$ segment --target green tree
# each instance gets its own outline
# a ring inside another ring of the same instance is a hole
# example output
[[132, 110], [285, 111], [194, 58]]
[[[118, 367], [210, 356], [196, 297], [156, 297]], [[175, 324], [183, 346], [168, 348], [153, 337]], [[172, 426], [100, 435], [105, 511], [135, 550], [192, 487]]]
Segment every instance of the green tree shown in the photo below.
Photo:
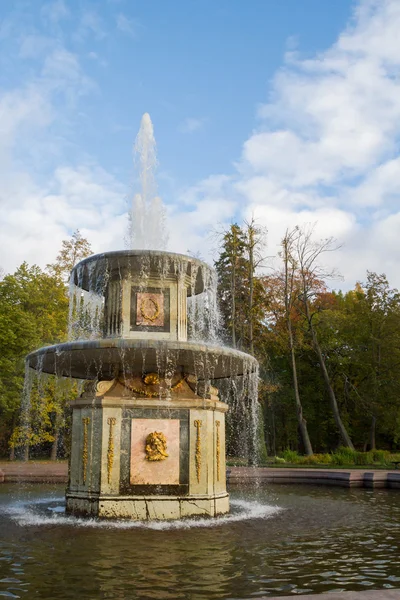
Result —
[[[234, 347], [239, 348], [257, 356], [262, 350], [261, 338], [264, 325], [262, 319], [264, 314], [263, 305], [265, 294], [264, 288], [255, 270], [261, 263], [265, 231], [252, 220], [242, 227], [233, 223], [221, 237], [221, 245], [219, 258], [215, 263], [218, 279], [218, 292], [225, 336], [225, 340]], [[246, 456], [255, 465], [265, 454], [265, 445], [263, 424], [259, 417], [262, 413], [259, 405], [255, 406], [247, 395], [246, 386], [238, 385], [232, 392], [230, 403], [232, 408], [227, 420], [228, 453], [235, 456]]]
[[262, 266], [265, 260], [263, 253], [266, 243], [266, 229], [261, 227], [253, 218], [244, 224], [245, 244], [245, 248], [247, 253], [248, 281], [248, 350], [253, 356], [255, 353], [255, 339], [258, 333], [257, 329], [263, 314], [263, 308], [261, 300], [265, 299], [264, 289], [260, 279], [257, 275], [257, 269]]
[[63, 282], [58, 278], [45, 273], [37, 266], [29, 266], [24, 262], [13, 275], [6, 275], [0, 283], [0, 417], [7, 425], [3, 447], [8, 443], [10, 435], [16, 424], [24, 382], [24, 360], [26, 355], [39, 346], [65, 341], [68, 315], [68, 303]]
[[293, 390], [296, 406], [296, 412], [299, 430], [305, 451], [307, 455], [312, 455], [313, 451], [307, 427], [307, 422], [304, 416], [303, 406], [300, 395], [297, 367], [296, 348], [296, 341], [302, 336], [296, 335], [296, 325], [299, 315], [298, 307], [301, 290], [301, 282], [298, 275], [298, 264], [295, 257], [295, 249], [298, 243], [299, 231], [297, 228], [291, 231], [287, 230], [285, 235], [281, 243], [282, 248], [281, 255], [283, 266], [283, 271], [280, 278], [281, 280], [281, 294], [283, 297], [283, 318], [285, 326], [290, 357], [290, 364], [293, 382]]
[[54, 264], [48, 266], [46, 273], [38, 267], [23, 263], [14, 274], [4, 276], [0, 282], [0, 453], [5, 454], [9, 446], [12, 432], [14, 433], [11, 443], [11, 458], [14, 458], [14, 448], [24, 446], [23, 435], [25, 431], [25, 456], [28, 456], [29, 447], [52, 443], [51, 458], [56, 458], [57, 447], [60, 431], [65, 425], [65, 405], [69, 396], [65, 389], [66, 383], [56, 384], [46, 377], [46, 383], [33, 384], [29, 410], [22, 416], [35, 425], [28, 430], [23, 419], [18, 426], [21, 398], [24, 387], [24, 360], [26, 355], [39, 347], [66, 341], [67, 337], [68, 311], [68, 290], [66, 285], [70, 270], [75, 263], [90, 254], [90, 244], [77, 230], [70, 239], [63, 241], [61, 250]]
[[294, 251], [293, 258], [298, 264], [297, 270], [301, 286], [300, 298], [311, 337], [313, 348], [316, 354], [325, 384], [334, 418], [344, 445], [354, 450], [354, 446], [341, 416], [335, 392], [327, 366], [327, 362], [319, 340], [318, 331], [315, 325], [314, 315], [318, 313], [318, 304], [316, 300], [323, 280], [335, 274], [328, 271], [320, 264], [321, 256], [326, 253], [337, 249], [334, 238], [329, 238], [316, 242], [313, 238], [313, 227], [303, 228], [297, 228], [298, 234]]
[[62, 247], [56, 259], [55, 263], [47, 265], [49, 272], [54, 275], [63, 279], [67, 283], [69, 282], [69, 278], [72, 268], [79, 262], [92, 254], [91, 246], [88, 240], [81, 235], [81, 234], [78, 228], [69, 240], [62, 240]]
[[343, 394], [345, 402], [351, 403], [351, 414], [354, 431], [360, 445], [375, 449], [377, 434], [382, 445], [395, 445], [400, 438], [400, 404], [398, 399], [400, 391], [400, 296], [397, 290], [391, 288], [385, 275], [368, 272], [365, 284], [357, 284], [355, 289], [343, 294], [337, 294], [338, 309], [330, 317], [331, 327], [336, 333], [335, 338], [341, 342], [336, 344], [335, 354], [332, 353], [332, 363], [336, 362], [337, 379], [343, 382]]
[[242, 348], [246, 346], [246, 337], [248, 306], [246, 300], [248, 288], [248, 277], [249, 269], [246, 254], [246, 236], [242, 229], [237, 224], [233, 224], [222, 235], [220, 256], [215, 263], [218, 279], [218, 288], [220, 304], [226, 341], [231, 343], [232, 347]]

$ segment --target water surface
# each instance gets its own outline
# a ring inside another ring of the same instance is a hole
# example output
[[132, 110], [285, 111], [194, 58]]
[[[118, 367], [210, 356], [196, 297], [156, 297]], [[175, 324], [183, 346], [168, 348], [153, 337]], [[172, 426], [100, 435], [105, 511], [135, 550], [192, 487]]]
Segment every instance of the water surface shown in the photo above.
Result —
[[0, 598], [75, 599], [145, 600], [149, 599], [192, 600], [239, 599], [345, 590], [358, 590], [400, 587], [400, 494], [394, 490], [355, 490], [320, 488], [305, 486], [271, 486], [256, 488], [232, 488], [231, 493], [233, 511], [229, 517], [211, 521], [140, 524], [127, 522], [113, 523], [79, 520], [64, 516], [63, 486], [13, 485], [1, 484], [0, 492]]

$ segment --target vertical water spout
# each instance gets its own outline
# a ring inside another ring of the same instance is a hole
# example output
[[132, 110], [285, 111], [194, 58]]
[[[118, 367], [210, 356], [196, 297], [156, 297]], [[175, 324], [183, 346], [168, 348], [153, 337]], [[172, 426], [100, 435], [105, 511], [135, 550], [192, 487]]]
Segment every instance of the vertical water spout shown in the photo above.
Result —
[[149, 113], [145, 113], [142, 118], [140, 128], [136, 138], [133, 151], [134, 157], [134, 165], [140, 187], [140, 191], [134, 194], [132, 202], [130, 217], [130, 246], [134, 249], [145, 249], [162, 250], [166, 249], [168, 238], [165, 220], [165, 210], [161, 200], [157, 195], [157, 187], [155, 175], [157, 166], [156, 145], [153, 126]]

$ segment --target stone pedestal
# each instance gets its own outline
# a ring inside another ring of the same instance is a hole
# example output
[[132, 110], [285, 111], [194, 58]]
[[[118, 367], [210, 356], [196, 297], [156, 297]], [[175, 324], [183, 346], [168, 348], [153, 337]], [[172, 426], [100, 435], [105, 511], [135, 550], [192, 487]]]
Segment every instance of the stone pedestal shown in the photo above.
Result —
[[202, 390], [193, 378], [176, 375], [172, 382], [159, 382], [156, 374], [149, 374], [143, 378], [119, 379], [88, 385], [83, 395], [72, 403], [73, 413], [69, 484], [66, 496], [68, 513], [106, 518], [153, 519], [175, 519], [192, 516], [214, 516], [229, 512], [229, 498], [226, 491], [225, 464], [225, 413], [228, 405], [219, 401], [215, 389]]

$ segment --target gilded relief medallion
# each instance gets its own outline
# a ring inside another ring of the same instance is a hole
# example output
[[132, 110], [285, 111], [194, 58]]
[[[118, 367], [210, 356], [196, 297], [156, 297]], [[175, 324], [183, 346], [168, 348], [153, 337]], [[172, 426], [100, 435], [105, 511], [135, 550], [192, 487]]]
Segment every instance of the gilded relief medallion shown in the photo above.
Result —
[[161, 293], [138, 292], [136, 297], [137, 301], [136, 310], [136, 325], [140, 325], [160, 327], [164, 326], [164, 295]]
[[148, 434], [146, 438], [145, 449], [146, 459], [150, 461], [158, 461], [165, 460], [169, 456], [167, 452], [167, 440], [165, 435], [161, 432], [154, 431]]

